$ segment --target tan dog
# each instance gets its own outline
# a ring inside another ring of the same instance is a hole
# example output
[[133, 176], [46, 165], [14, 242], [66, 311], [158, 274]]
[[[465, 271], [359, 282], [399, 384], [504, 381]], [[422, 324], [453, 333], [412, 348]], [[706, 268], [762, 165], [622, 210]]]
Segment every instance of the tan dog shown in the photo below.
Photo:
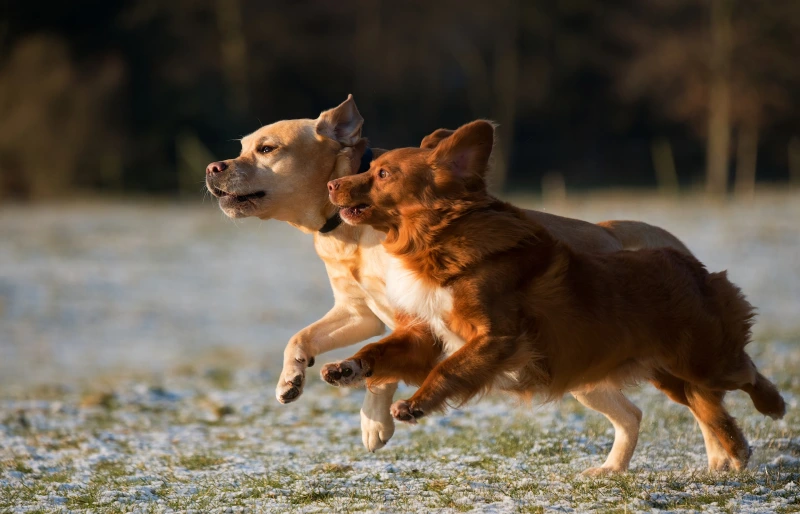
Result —
[[[722, 403], [726, 391], [740, 389], [748, 393], [759, 411], [777, 419], [785, 415], [785, 403], [773, 384], [760, 374], [746, 352], [754, 310], [724, 273], [710, 273], [693, 257], [670, 248], [596, 254], [579, 252], [560, 242], [525, 212], [488, 195], [484, 182], [494, 138], [493, 124], [478, 120], [462, 127], [432, 150], [418, 148], [389, 151], [374, 161], [367, 173], [340, 178], [328, 183], [331, 201], [342, 208], [341, 216], [349, 225], [368, 225], [388, 234], [383, 244], [392, 258], [387, 278], [387, 295], [398, 310], [396, 330], [378, 343], [367, 345], [352, 358], [322, 367], [322, 378], [335, 385], [349, 385], [365, 378], [368, 387], [402, 380], [422, 387], [409, 399], [396, 402], [392, 407], [394, 418], [413, 423], [425, 414], [443, 410], [451, 403], [461, 404], [492, 387], [528, 396], [536, 394], [552, 400], [568, 392], [614, 390], [639, 380], [651, 380], [663, 389], [665, 382], [678, 384], [667, 391], [672, 399], [690, 407], [718, 438], [736, 470], [745, 468], [751, 452], [746, 439]], [[618, 471], [610, 468], [593, 468], [590, 473]]]
[[[284, 404], [296, 400], [302, 393], [306, 369], [319, 354], [382, 334], [386, 327], [394, 327], [393, 313], [385, 297], [386, 252], [380, 245], [384, 235], [370, 227], [342, 225], [325, 234], [317, 232], [339, 211], [328, 200], [327, 182], [338, 177], [351, 174], [361, 158], [361, 128], [363, 121], [352, 98], [348, 97], [340, 106], [322, 113], [317, 119], [284, 120], [261, 128], [243, 139], [240, 157], [210, 164], [207, 169], [207, 188], [219, 199], [222, 210], [230, 217], [251, 216], [285, 221], [314, 236], [316, 250], [326, 264], [336, 304], [323, 318], [300, 331], [290, 340], [284, 353], [284, 366], [276, 390], [277, 399]], [[689, 253], [680, 241], [663, 229], [635, 221], [614, 221], [595, 224], [534, 211], [525, 211], [556, 238], [579, 250], [605, 252], [667, 246]], [[575, 394], [581, 404], [604, 414], [615, 427], [615, 441], [606, 466], [625, 469], [637, 441], [641, 412], [618, 391]], [[367, 390], [361, 414], [363, 444], [371, 451], [384, 446], [394, 432], [394, 422], [389, 412], [396, 384]], [[708, 427], [700, 420], [711, 469], [725, 469], [729, 464], [728, 456]], [[424, 139], [424, 145], [431, 148], [452, 132], [440, 129]]]

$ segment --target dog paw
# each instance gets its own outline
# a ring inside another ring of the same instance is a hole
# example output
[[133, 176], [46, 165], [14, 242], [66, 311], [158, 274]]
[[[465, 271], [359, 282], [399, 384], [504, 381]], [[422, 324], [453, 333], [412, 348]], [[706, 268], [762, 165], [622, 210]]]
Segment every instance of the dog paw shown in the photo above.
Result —
[[424, 412], [420, 409], [415, 407], [412, 403], [406, 400], [400, 400], [392, 404], [390, 411], [394, 418], [400, 421], [412, 424], [416, 424], [418, 419], [424, 416]]
[[[729, 456], [727, 460], [727, 466], [725, 471], [741, 471], [747, 468], [747, 465], [752, 454], [752, 448], [748, 445], [746, 445], [740, 449], [737, 456]], [[721, 468], [719, 471], [723, 471]]]
[[297, 400], [301, 395], [304, 387], [306, 363], [312, 367], [314, 363], [314, 357], [307, 359], [297, 359], [292, 363], [285, 365], [276, 388], [276, 398], [280, 403], [287, 404]]
[[287, 404], [293, 402], [301, 396], [303, 389], [305, 379], [304, 372], [300, 372], [285, 378], [283, 373], [276, 389], [276, 397], [280, 403]]
[[730, 471], [734, 466], [733, 461], [729, 457], [726, 456], [722, 457], [716, 457], [708, 459], [708, 468], [710, 472], [723, 472]]
[[320, 371], [322, 379], [332, 385], [350, 387], [359, 385], [363, 383], [364, 379], [372, 375], [371, 369], [365, 361], [348, 359], [342, 361], [326, 364]]
[[385, 446], [394, 434], [395, 427], [394, 420], [387, 410], [384, 416], [380, 417], [372, 417], [362, 409], [361, 416], [362, 443], [368, 451], [373, 452]]
[[601, 466], [599, 467], [595, 467], [589, 468], [583, 471], [581, 475], [588, 477], [600, 477], [607, 476], [624, 473], [626, 470], [609, 467]]

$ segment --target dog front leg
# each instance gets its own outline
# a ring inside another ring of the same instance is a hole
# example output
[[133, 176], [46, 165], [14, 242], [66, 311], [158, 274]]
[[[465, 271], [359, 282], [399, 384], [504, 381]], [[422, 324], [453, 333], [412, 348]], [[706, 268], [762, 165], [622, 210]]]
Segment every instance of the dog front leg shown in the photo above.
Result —
[[431, 370], [441, 356], [441, 347], [429, 331], [409, 336], [391, 343], [382, 345], [378, 343], [366, 346], [351, 359], [350, 363], [364, 363], [364, 367], [369, 366], [373, 375], [367, 379], [367, 389], [361, 412], [362, 442], [367, 449], [372, 452], [384, 446], [394, 433], [394, 419], [389, 411], [399, 380], [411, 384], [420, 384]]
[[285, 348], [283, 369], [276, 390], [276, 398], [282, 403], [289, 403], [297, 399], [302, 394], [306, 368], [313, 365], [316, 356], [331, 350], [350, 345], [381, 334], [385, 328], [383, 322], [363, 303], [355, 304], [351, 302], [345, 305], [338, 303], [321, 319], [297, 333]]
[[394, 420], [390, 413], [390, 408], [397, 385], [400, 380], [415, 384], [421, 383], [433, 367], [441, 354], [441, 347], [426, 327], [418, 325], [407, 331], [401, 326], [381, 341], [366, 346], [351, 358], [325, 365], [321, 370], [321, 375], [324, 380], [334, 385], [359, 385], [366, 380], [367, 390], [361, 412], [362, 442], [367, 449], [372, 452], [384, 446], [394, 433]]
[[422, 384], [441, 356], [441, 347], [426, 325], [415, 325], [409, 328], [399, 325], [394, 332], [378, 342], [367, 345], [350, 358], [327, 364], [320, 369], [321, 377], [329, 384], [339, 386], [359, 386], [366, 381], [368, 388], [388, 383], [395, 383], [401, 381], [414, 385]]
[[524, 356], [517, 351], [517, 337], [481, 336], [470, 341], [451, 356], [439, 363], [431, 372], [416, 393], [409, 400], [399, 400], [392, 405], [392, 415], [398, 420], [411, 423], [430, 412], [443, 410], [451, 400], [459, 404], [463, 403], [490, 386], [493, 380], [503, 371], [515, 369], [524, 363]]
[[373, 452], [385, 446], [393, 435], [395, 429], [394, 420], [390, 413], [390, 408], [394, 394], [397, 389], [397, 381], [368, 387], [365, 395], [360, 413], [361, 419], [362, 443], [368, 451]]

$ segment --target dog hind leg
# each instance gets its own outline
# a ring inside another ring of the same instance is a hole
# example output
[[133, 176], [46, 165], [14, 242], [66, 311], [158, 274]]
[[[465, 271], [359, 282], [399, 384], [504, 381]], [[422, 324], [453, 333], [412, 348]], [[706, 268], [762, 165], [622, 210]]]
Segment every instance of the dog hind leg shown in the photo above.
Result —
[[778, 391], [775, 385], [760, 373], [750, 357], [744, 351], [731, 367], [730, 371], [723, 375], [710, 380], [705, 377], [701, 383], [710, 390], [733, 390], [740, 389], [748, 393], [756, 409], [763, 414], [778, 420], [783, 417], [786, 409], [784, 400]]
[[686, 383], [684, 389], [689, 406], [699, 421], [706, 424], [709, 431], [713, 433], [729, 457], [729, 463], [732, 469], [740, 470], [745, 468], [749, 459], [751, 451], [747, 441], [736, 421], [727, 411], [722, 403], [725, 395], [724, 391], [715, 391], [696, 385]]
[[603, 465], [585, 470], [583, 475], [594, 476], [619, 472], [623, 472], [627, 470], [638, 440], [639, 430], [642, 415], [641, 410], [623, 395], [620, 390], [598, 389], [587, 391], [572, 391], [573, 396], [583, 405], [602, 414], [612, 423], [615, 433], [612, 449]]
[[698, 415], [691, 407], [685, 391], [686, 383], [685, 381], [667, 373], [661, 372], [657, 372], [651, 380], [651, 383], [673, 401], [689, 408], [696, 420], [702, 433], [706, 450], [709, 470], [714, 471], [721, 471], [729, 469], [733, 467], [733, 463], [730, 457], [709, 425], [701, 419]]

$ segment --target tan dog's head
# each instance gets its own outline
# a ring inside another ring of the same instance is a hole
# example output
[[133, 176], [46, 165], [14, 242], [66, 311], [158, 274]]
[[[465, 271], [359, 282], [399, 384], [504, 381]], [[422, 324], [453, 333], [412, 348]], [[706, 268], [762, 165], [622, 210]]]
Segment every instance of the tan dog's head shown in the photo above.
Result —
[[308, 230], [317, 230], [325, 221], [324, 208], [330, 209], [324, 185], [331, 179], [346, 173], [337, 172], [337, 156], [343, 148], [367, 144], [361, 137], [362, 120], [351, 94], [339, 107], [323, 112], [317, 119], [283, 120], [261, 128], [241, 140], [242, 150], [237, 158], [211, 163], [206, 170], [206, 186], [213, 195], [219, 198], [220, 207], [227, 216], [234, 218], [253, 216], [263, 219], [279, 219]]
[[465, 199], [471, 196], [483, 197], [487, 194], [484, 180], [494, 140], [494, 127], [492, 123], [480, 120], [465, 125], [443, 138], [437, 138], [436, 144], [427, 148], [404, 148], [387, 152], [374, 160], [366, 173], [339, 178], [328, 183], [330, 201], [341, 208], [340, 213], [343, 220], [351, 225], [366, 224], [385, 232], [400, 226], [401, 219], [421, 210], [430, 210], [454, 201]]

